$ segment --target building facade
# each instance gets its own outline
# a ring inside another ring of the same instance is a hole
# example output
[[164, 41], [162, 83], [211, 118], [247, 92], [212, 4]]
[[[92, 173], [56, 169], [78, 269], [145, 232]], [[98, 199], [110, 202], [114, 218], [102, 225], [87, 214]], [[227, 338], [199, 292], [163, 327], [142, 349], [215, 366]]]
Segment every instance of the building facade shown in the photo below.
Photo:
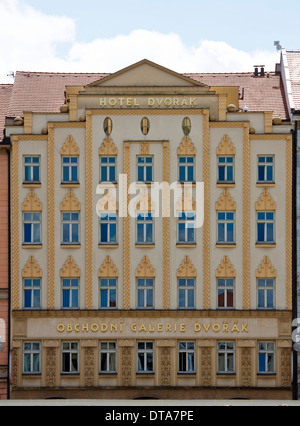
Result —
[[10, 225], [9, 212], [9, 203], [10, 198], [9, 191], [10, 146], [5, 143], [3, 136], [5, 118], [12, 90], [12, 85], [0, 85], [0, 168], [1, 172], [0, 189], [0, 400], [7, 399], [9, 395], [9, 383], [8, 385], [9, 370], [9, 283], [10, 272], [9, 263], [10, 255], [9, 250], [9, 229]]
[[264, 88], [281, 86], [280, 77], [275, 73], [264, 74], [263, 70], [245, 75], [236, 75], [234, 81], [220, 83], [216, 74], [214, 84], [208, 81], [214, 76], [179, 74], [146, 60], [110, 75], [72, 75], [17, 73], [6, 126], [6, 136], [11, 142], [11, 389], [11, 398], [180, 399], [231, 398], [290, 399], [292, 394], [291, 322], [292, 316], [292, 143], [290, 119], [276, 110], [287, 107], [280, 87], [274, 110], [253, 100], [252, 92], [263, 94]]

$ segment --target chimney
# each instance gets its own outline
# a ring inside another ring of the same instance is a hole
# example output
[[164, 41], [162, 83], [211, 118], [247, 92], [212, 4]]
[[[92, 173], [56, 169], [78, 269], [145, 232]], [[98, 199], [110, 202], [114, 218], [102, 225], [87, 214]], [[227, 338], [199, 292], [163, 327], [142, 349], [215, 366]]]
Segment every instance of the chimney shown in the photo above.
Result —
[[[255, 65], [254, 68], [254, 76], [256, 77], [260, 77], [258, 76], [264, 77], [265, 75], [265, 65]], [[259, 69], [260, 67], [260, 71]]]

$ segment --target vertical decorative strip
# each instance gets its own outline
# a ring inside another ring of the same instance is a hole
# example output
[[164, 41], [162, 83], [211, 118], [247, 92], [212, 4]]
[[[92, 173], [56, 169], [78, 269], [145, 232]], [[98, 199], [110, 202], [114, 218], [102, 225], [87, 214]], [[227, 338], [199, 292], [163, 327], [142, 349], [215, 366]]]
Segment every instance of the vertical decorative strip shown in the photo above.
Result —
[[86, 165], [85, 169], [86, 179], [86, 260], [85, 258], [86, 268], [85, 292], [86, 296], [86, 309], [92, 309], [92, 291], [93, 259], [93, 232], [92, 228], [93, 216], [93, 207], [92, 203], [93, 195], [93, 184], [92, 180], [93, 176], [92, 169], [92, 115], [91, 111], [87, 111], [86, 118]]
[[19, 149], [19, 141], [17, 136], [12, 136], [12, 176], [11, 180], [12, 212], [12, 227], [13, 231], [12, 236], [12, 256], [13, 260], [12, 265], [12, 309], [14, 310], [19, 309], [19, 253], [20, 249], [19, 244], [19, 180], [19, 169], [18, 165]]
[[292, 160], [292, 137], [293, 136], [289, 135], [286, 140], [286, 229], [285, 233], [286, 239], [286, 309], [291, 311], [292, 307]]
[[[170, 309], [170, 217], [163, 217], [163, 309]], [[163, 182], [170, 183], [170, 153], [169, 142], [163, 142]], [[163, 197], [164, 202], [169, 202], [169, 200], [165, 200], [165, 197]], [[164, 212], [164, 205], [163, 210]]]
[[209, 309], [210, 305], [210, 215], [209, 213], [210, 207], [210, 141], [209, 110], [203, 110], [203, 171], [204, 193], [204, 213], [203, 236], [203, 309]]
[[[123, 251], [124, 249], [123, 258], [124, 263], [123, 270], [123, 276], [124, 306], [125, 311], [130, 309], [130, 217], [128, 212], [129, 198], [127, 195], [126, 212], [123, 212], [124, 219], [123, 228], [124, 237], [123, 238]], [[125, 142], [123, 147], [124, 151], [124, 176], [125, 174], [124, 186], [122, 189], [124, 193], [128, 194], [129, 187], [130, 183], [130, 142]]]
[[50, 123], [48, 126], [48, 309], [54, 309], [55, 305], [55, 192], [54, 183], [55, 185], [54, 176], [55, 178], [54, 167], [54, 124]]
[[243, 134], [243, 310], [250, 310], [250, 148], [249, 127], [249, 123], [244, 123]]

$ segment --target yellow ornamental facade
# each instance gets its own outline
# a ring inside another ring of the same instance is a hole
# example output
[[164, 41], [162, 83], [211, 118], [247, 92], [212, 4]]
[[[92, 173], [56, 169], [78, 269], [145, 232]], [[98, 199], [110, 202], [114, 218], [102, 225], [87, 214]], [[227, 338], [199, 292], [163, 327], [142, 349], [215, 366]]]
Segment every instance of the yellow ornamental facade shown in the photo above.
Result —
[[[79, 75], [61, 84], [62, 75], [54, 75], [65, 93], [65, 105], [56, 111], [50, 104], [23, 110], [21, 126], [7, 118], [6, 136], [11, 142], [12, 246], [11, 331], [11, 397], [15, 399], [55, 398], [132, 399], [146, 398], [165, 399], [291, 398], [292, 244], [292, 147], [291, 126], [288, 120], [273, 124], [274, 111], [241, 108], [241, 94], [236, 84], [208, 84], [204, 76], [182, 75], [145, 60], [111, 75]], [[22, 84], [30, 84], [37, 76], [32, 73]]]

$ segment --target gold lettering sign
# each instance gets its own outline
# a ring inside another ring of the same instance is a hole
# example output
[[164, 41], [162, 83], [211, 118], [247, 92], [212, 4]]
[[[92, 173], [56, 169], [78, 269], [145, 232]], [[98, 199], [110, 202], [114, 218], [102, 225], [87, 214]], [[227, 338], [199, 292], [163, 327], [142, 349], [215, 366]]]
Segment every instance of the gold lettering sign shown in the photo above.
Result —
[[137, 98], [126, 97], [117, 97], [115, 98], [100, 98], [99, 103], [100, 107], [107, 108], [107, 107], [116, 108], [129, 108], [146, 107], [150, 108], [152, 107], [156, 108], [171, 107], [197, 107], [197, 99], [194, 97], [156, 97], [142, 98], [138, 100]]

